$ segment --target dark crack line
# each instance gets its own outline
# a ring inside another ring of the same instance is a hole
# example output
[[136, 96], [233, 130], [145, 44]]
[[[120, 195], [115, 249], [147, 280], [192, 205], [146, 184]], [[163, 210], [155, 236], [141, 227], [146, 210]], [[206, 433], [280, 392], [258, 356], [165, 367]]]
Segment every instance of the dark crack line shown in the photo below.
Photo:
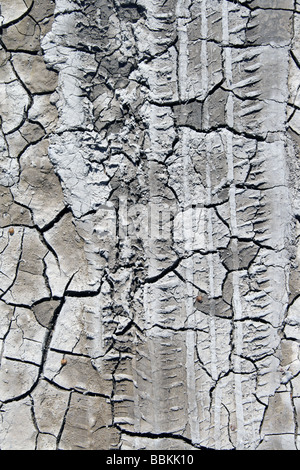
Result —
[[231, 127], [226, 124], [220, 124], [215, 126], [211, 126], [208, 128], [199, 128], [190, 124], [177, 124], [178, 129], [179, 128], [187, 128], [192, 130], [198, 133], [209, 134], [213, 132], [220, 132], [222, 129], [230, 131], [232, 134], [237, 136], [242, 137], [260, 142], [265, 142], [266, 140], [266, 136], [256, 134], [252, 134], [246, 131], [238, 131], [235, 129]]
[[171, 272], [175, 270], [179, 265], [183, 259], [184, 258], [179, 258], [170, 266], [169, 266], [161, 271], [161, 272], [154, 276], [148, 277], [145, 278], [144, 282], [145, 284], [150, 283], [154, 283], [161, 279]]
[[[38, 372], [37, 377], [31, 387], [27, 390], [21, 394], [11, 398], [2, 401], [2, 403], [8, 403], [22, 400], [31, 394], [38, 384], [41, 376], [42, 376], [49, 349], [53, 334], [56, 323], [63, 306], [65, 302], [65, 296], [63, 296], [58, 307], [54, 310], [54, 314], [51, 320], [49, 329], [46, 333], [44, 338], [44, 342], [42, 350], [42, 356], [40, 364], [38, 366]], [[73, 275], [68, 282], [65, 291], [73, 279], [74, 275]]]
[[23, 245], [24, 241], [25, 231], [23, 230], [20, 243], [20, 253], [18, 259], [17, 266], [16, 264], [15, 274], [14, 278], [8, 288], [0, 295], [0, 299], [2, 299], [6, 294], [6, 293], [10, 291], [10, 290], [14, 285], [17, 279], [19, 272], [19, 268], [22, 261], [23, 249]]
[[59, 449], [59, 445], [65, 426], [68, 412], [69, 412], [72, 396], [72, 392], [73, 394], [72, 390], [69, 394], [69, 396], [66, 408], [62, 419], [61, 426], [58, 432], [56, 439], [56, 447], [57, 451]]
[[113, 425], [122, 433], [133, 437], [141, 437], [153, 439], [162, 439], [167, 438], [182, 441], [188, 444], [196, 449], [203, 450], [212, 451], [216, 449], [206, 447], [199, 444], [196, 444], [192, 442], [192, 440], [182, 435], [175, 434], [171, 432], [163, 432], [159, 433], [147, 432], [136, 432], [125, 429], [123, 429], [120, 425], [116, 424]]

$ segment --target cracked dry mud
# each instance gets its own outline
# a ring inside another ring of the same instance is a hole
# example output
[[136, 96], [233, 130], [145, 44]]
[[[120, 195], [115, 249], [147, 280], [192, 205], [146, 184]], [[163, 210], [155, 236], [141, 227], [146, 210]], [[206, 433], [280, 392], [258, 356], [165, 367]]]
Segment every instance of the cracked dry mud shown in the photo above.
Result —
[[87, 0], [1, 0], [0, 77], [0, 197], [0, 313], [0, 449], [133, 449], [207, 449], [299, 450], [300, 379], [299, 370], [300, 246], [299, 147], [300, 131], [300, 0]]

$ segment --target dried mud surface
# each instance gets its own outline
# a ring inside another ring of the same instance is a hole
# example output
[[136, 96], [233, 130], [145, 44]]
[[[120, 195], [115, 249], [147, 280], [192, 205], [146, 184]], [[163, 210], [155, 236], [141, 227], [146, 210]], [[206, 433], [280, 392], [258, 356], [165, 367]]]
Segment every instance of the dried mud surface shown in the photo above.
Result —
[[300, 377], [299, 344], [300, 275], [299, 271], [300, 199], [299, 195], [300, 83], [300, 2], [296, 0], [135, 0], [14, 0], [2, 0], [0, 14], [0, 253], [0, 448], [48, 450], [104, 449], [131, 450], [214, 449], [299, 450]]

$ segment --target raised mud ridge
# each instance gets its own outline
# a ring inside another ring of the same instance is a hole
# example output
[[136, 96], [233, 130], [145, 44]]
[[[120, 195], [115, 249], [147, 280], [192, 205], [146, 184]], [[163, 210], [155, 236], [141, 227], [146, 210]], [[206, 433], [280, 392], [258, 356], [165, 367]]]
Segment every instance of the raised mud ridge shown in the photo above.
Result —
[[202, 450], [206, 449], [299, 450], [300, 388], [299, 332], [300, 286], [300, 174], [299, 159], [300, 125], [300, 0], [135, 0], [1, 0], [0, 111], [0, 449]]

